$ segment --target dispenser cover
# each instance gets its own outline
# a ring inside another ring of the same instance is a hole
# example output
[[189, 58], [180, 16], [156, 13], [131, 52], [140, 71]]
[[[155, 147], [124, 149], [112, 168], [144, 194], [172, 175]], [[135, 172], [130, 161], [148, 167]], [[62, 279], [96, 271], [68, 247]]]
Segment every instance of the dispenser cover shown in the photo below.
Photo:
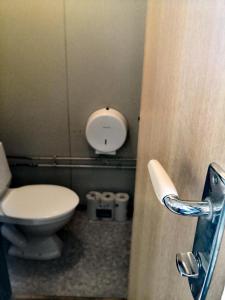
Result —
[[117, 150], [123, 145], [126, 139], [127, 133], [127, 122], [125, 118], [121, 113], [114, 109], [110, 108], [105, 108], [97, 111], [91, 114], [88, 120], [86, 128], [86, 135], [88, 143], [95, 149], [97, 153], [110, 154], [114, 153]]

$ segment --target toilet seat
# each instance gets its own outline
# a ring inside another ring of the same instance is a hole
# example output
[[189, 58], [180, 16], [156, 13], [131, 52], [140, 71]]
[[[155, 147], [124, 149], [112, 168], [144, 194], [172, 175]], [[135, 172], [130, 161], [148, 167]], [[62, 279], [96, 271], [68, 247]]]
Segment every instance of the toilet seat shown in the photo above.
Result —
[[79, 202], [79, 198], [76, 193], [71, 190], [67, 188], [55, 185], [30, 185], [22, 187], [13, 189], [9, 189], [5, 195], [2, 200], [1, 207], [2, 210], [5, 215], [12, 218], [29, 220], [50, 219], [62, 216], [69, 213], [75, 209]]

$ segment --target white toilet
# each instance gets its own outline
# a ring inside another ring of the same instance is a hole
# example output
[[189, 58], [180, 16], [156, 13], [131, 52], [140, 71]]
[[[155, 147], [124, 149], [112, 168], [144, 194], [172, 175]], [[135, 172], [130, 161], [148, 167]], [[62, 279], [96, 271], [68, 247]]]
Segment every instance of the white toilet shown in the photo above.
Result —
[[9, 254], [12, 255], [30, 259], [46, 260], [56, 258], [60, 256], [62, 251], [62, 242], [55, 233], [69, 221], [73, 214], [75, 209], [79, 202], [79, 198], [76, 193], [69, 189], [64, 187], [53, 185], [30, 185], [12, 189], [8, 188], [11, 180], [11, 174], [2, 144], [0, 141], [0, 220], [3, 224], [1, 230], [3, 236], [10, 241], [11, 245], [9, 249]]

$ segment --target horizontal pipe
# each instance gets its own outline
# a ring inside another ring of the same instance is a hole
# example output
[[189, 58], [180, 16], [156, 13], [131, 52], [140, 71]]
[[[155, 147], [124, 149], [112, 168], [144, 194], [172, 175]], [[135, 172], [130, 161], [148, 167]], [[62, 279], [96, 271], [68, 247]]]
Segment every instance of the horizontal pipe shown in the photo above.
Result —
[[[135, 159], [101, 158], [88, 158], [66, 157], [32, 157], [13, 156], [9, 157], [10, 166], [19, 167], [21, 166], [47, 168], [79, 168], [102, 169], [117, 169], [136, 170], [136, 161]], [[70, 163], [70, 161], [73, 162], [74, 163]]]
[[52, 160], [54, 161], [61, 160], [59, 161], [64, 160], [83, 161], [97, 161], [118, 162], [129, 162], [137, 164], [136, 163], [136, 159], [134, 158], [120, 158], [110, 157], [110, 158], [105, 156], [97, 157], [75, 157], [57, 156], [15, 156], [7, 156], [9, 159], [14, 160], [12, 159], [19, 160]]
[[38, 167], [45, 167], [62, 168], [85, 168], [102, 169], [136, 169], [136, 167], [134, 166], [125, 166], [119, 165], [121, 166], [105, 165], [89, 165], [81, 164], [77, 165], [73, 164], [46, 164], [43, 163], [35, 165]]
[[[27, 157], [27, 159], [36, 160], [65, 160], [82, 161], [114, 161], [123, 162], [128, 161], [136, 163], [136, 159], [134, 158], [116, 158], [112, 156], [112, 158], [110, 155], [110, 158], [105, 156], [97, 157], [71, 157], [59, 156], [43, 157], [34, 156], [30, 157]], [[17, 157], [13, 157], [16, 158], [20, 158], [19, 156]]]

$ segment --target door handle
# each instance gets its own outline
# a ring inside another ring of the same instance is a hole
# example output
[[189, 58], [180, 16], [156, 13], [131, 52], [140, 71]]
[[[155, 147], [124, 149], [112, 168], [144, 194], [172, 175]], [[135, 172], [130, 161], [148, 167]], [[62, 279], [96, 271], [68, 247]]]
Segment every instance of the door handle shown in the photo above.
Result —
[[156, 160], [151, 160], [148, 164], [148, 168], [150, 176], [154, 191], [157, 197], [161, 204], [165, 205], [169, 210], [176, 214], [187, 216], [199, 217], [200, 216], [207, 216], [211, 218], [213, 213], [215, 214], [220, 212], [222, 207], [221, 202], [213, 206], [210, 198], [206, 198], [204, 202], [202, 201], [184, 201], [179, 198], [177, 191], [172, 181], [160, 163]]
[[148, 164], [149, 175], [156, 195], [161, 204], [165, 205], [173, 213], [185, 216], [193, 216], [198, 217], [192, 252], [182, 253], [178, 253], [176, 256], [176, 264], [180, 275], [188, 278], [190, 289], [195, 300], [205, 300], [208, 292], [215, 267], [220, 247], [225, 226], [225, 172], [220, 166], [215, 163], [211, 163], [208, 168], [204, 189], [201, 201], [184, 201], [179, 198], [177, 191], [172, 181], [159, 162], [155, 160], [151, 160]]

